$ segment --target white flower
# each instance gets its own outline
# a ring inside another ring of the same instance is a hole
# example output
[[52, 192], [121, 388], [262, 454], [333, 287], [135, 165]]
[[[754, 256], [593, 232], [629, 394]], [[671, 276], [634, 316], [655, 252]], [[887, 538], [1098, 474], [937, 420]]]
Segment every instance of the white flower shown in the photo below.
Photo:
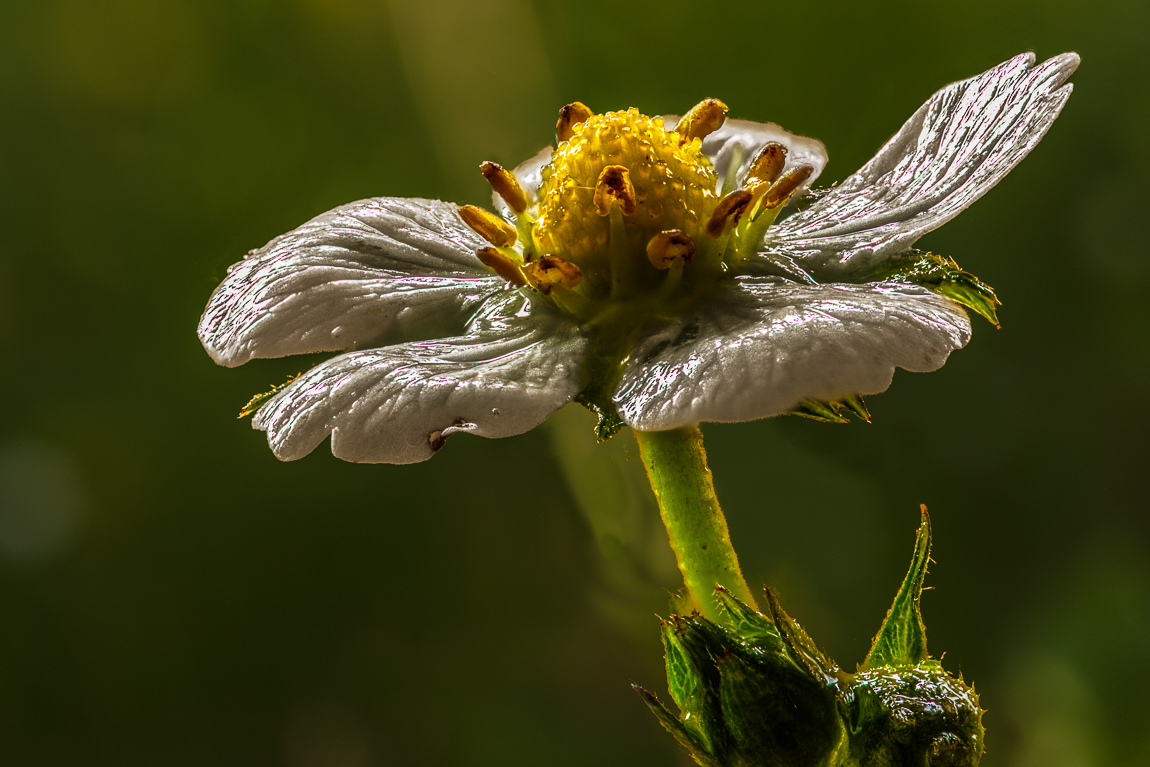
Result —
[[[516, 224], [463, 221], [455, 204], [419, 199], [374, 198], [339, 207], [272, 241], [234, 266], [211, 298], [199, 325], [200, 340], [217, 363], [233, 367], [254, 358], [343, 351], [280, 388], [261, 405], [253, 421], [281, 460], [300, 459], [331, 434], [333, 454], [348, 461], [404, 463], [426, 460], [456, 431], [497, 438], [526, 432], [577, 396], [638, 430], [664, 430], [706, 421], [747, 421], [788, 412], [806, 403], [885, 391], [896, 368], [932, 372], [969, 339], [970, 327], [956, 282], [972, 278], [941, 259], [910, 250], [917, 239], [955, 216], [995, 184], [1034, 147], [1059, 113], [1072, 88], [1064, 83], [1079, 61], [1072, 53], [1036, 65], [1033, 55], [1024, 55], [937, 92], [863, 168], [807, 208], [772, 224], [777, 208], [815, 179], [827, 160], [821, 144], [767, 125], [738, 121], [684, 127], [707, 114], [692, 112], [678, 126], [675, 162], [694, 151], [707, 159], [685, 168], [718, 188], [684, 191], [648, 145], [623, 146], [624, 157], [645, 157], [639, 164], [620, 165], [605, 142], [594, 157], [560, 157], [548, 149], [514, 171], [525, 200], [504, 189], [496, 207]], [[636, 124], [644, 141], [662, 126], [632, 112], [603, 116], [625, 139]], [[573, 144], [588, 116], [571, 106], [560, 123], [561, 148]], [[785, 164], [764, 174], [753, 163], [769, 141], [786, 146]], [[601, 206], [574, 210], [557, 197], [563, 184]], [[617, 260], [647, 240], [651, 264]], [[579, 172], [590, 173], [597, 186], [575, 184]], [[653, 231], [678, 232], [679, 240], [656, 240]], [[686, 210], [685, 223], [667, 225]]]

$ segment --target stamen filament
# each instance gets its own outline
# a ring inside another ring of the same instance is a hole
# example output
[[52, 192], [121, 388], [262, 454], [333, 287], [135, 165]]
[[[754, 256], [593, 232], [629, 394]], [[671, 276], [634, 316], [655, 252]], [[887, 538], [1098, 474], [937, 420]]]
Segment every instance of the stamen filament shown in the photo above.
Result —
[[611, 202], [609, 214], [610, 229], [608, 249], [611, 277], [611, 295], [614, 297], [619, 295], [623, 287], [632, 284], [634, 262], [630, 249], [622, 211], [617, 200]]

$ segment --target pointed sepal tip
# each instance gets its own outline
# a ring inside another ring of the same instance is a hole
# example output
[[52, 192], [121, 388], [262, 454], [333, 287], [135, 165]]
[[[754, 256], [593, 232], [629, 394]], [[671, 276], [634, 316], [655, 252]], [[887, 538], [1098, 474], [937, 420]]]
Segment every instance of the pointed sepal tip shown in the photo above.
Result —
[[926, 506], [921, 505], [921, 522], [910, 567], [880, 629], [874, 639], [869, 653], [859, 670], [872, 669], [881, 666], [913, 665], [929, 658], [927, 650], [925, 627], [921, 614], [920, 601], [930, 558], [931, 534], [930, 518]]

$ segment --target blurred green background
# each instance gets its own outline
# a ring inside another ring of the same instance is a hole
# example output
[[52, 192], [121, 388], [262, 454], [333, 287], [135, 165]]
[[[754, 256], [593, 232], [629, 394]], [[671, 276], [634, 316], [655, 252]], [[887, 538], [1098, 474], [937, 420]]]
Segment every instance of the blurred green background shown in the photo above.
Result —
[[1147, 505], [1148, 255], [1143, 225], [1150, 200], [1150, 4], [1122, 1], [725, 3], [319, 0], [6, 0], [0, 4], [0, 347], [4, 412], [0, 425], [0, 753], [9, 765], [683, 765], [686, 759], [628, 687], [634, 681], [665, 695], [656, 619], [678, 581], [627, 434], [597, 449], [583, 413], [568, 408], [540, 430], [501, 442], [460, 437], [432, 461], [409, 467], [347, 465], [322, 448], [296, 464], [281, 464], [236, 412], [250, 395], [309, 365], [298, 358], [217, 369], [193, 333], [202, 308], [229, 263], [323, 210], [368, 195], [420, 196], [486, 204], [480, 160], [515, 164], [552, 140], [556, 109], [577, 98], [598, 111], [633, 106], [652, 114], [681, 111], [705, 96], [722, 97], [736, 117], [772, 121], [825, 142], [832, 158], [822, 184], [847, 177], [936, 89], [1022, 52], [1083, 54], [1073, 97], [1046, 140], [1002, 184], [921, 246], [951, 256], [999, 290], [1001, 331], [975, 317], [975, 339], [934, 375], [897, 374], [891, 391], [869, 400], [875, 423], [835, 426], [788, 418], [706, 428], [712, 468], [750, 582], [775, 586], [791, 614], [847, 669], [862, 658], [909, 560], [920, 502], [931, 507], [937, 540], [924, 608], [933, 652], [975, 684], [989, 713], [987, 767], [1150, 765], [1150, 520]]

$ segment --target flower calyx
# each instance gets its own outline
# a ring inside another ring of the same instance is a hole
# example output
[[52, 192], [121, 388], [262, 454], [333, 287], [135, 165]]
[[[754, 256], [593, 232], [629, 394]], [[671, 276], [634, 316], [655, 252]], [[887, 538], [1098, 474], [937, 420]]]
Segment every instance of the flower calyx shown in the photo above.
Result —
[[975, 692], [928, 657], [919, 603], [930, 550], [930, 523], [924, 506], [912, 564], [867, 657], [856, 673], [846, 673], [824, 655], [799, 625], [785, 613], [772, 592], [766, 592], [767, 614], [760, 614], [719, 587], [715, 593], [728, 618], [722, 626], [696, 615], [674, 616], [662, 623], [669, 689], [681, 713], [674, 716], [651, 692], [635, 687], [661, 723], [705, 767], [763, 766], [776, 767], [895, 767], [912, 764], [934, 767], [975, 767], [983, 752], [982, 712]]

